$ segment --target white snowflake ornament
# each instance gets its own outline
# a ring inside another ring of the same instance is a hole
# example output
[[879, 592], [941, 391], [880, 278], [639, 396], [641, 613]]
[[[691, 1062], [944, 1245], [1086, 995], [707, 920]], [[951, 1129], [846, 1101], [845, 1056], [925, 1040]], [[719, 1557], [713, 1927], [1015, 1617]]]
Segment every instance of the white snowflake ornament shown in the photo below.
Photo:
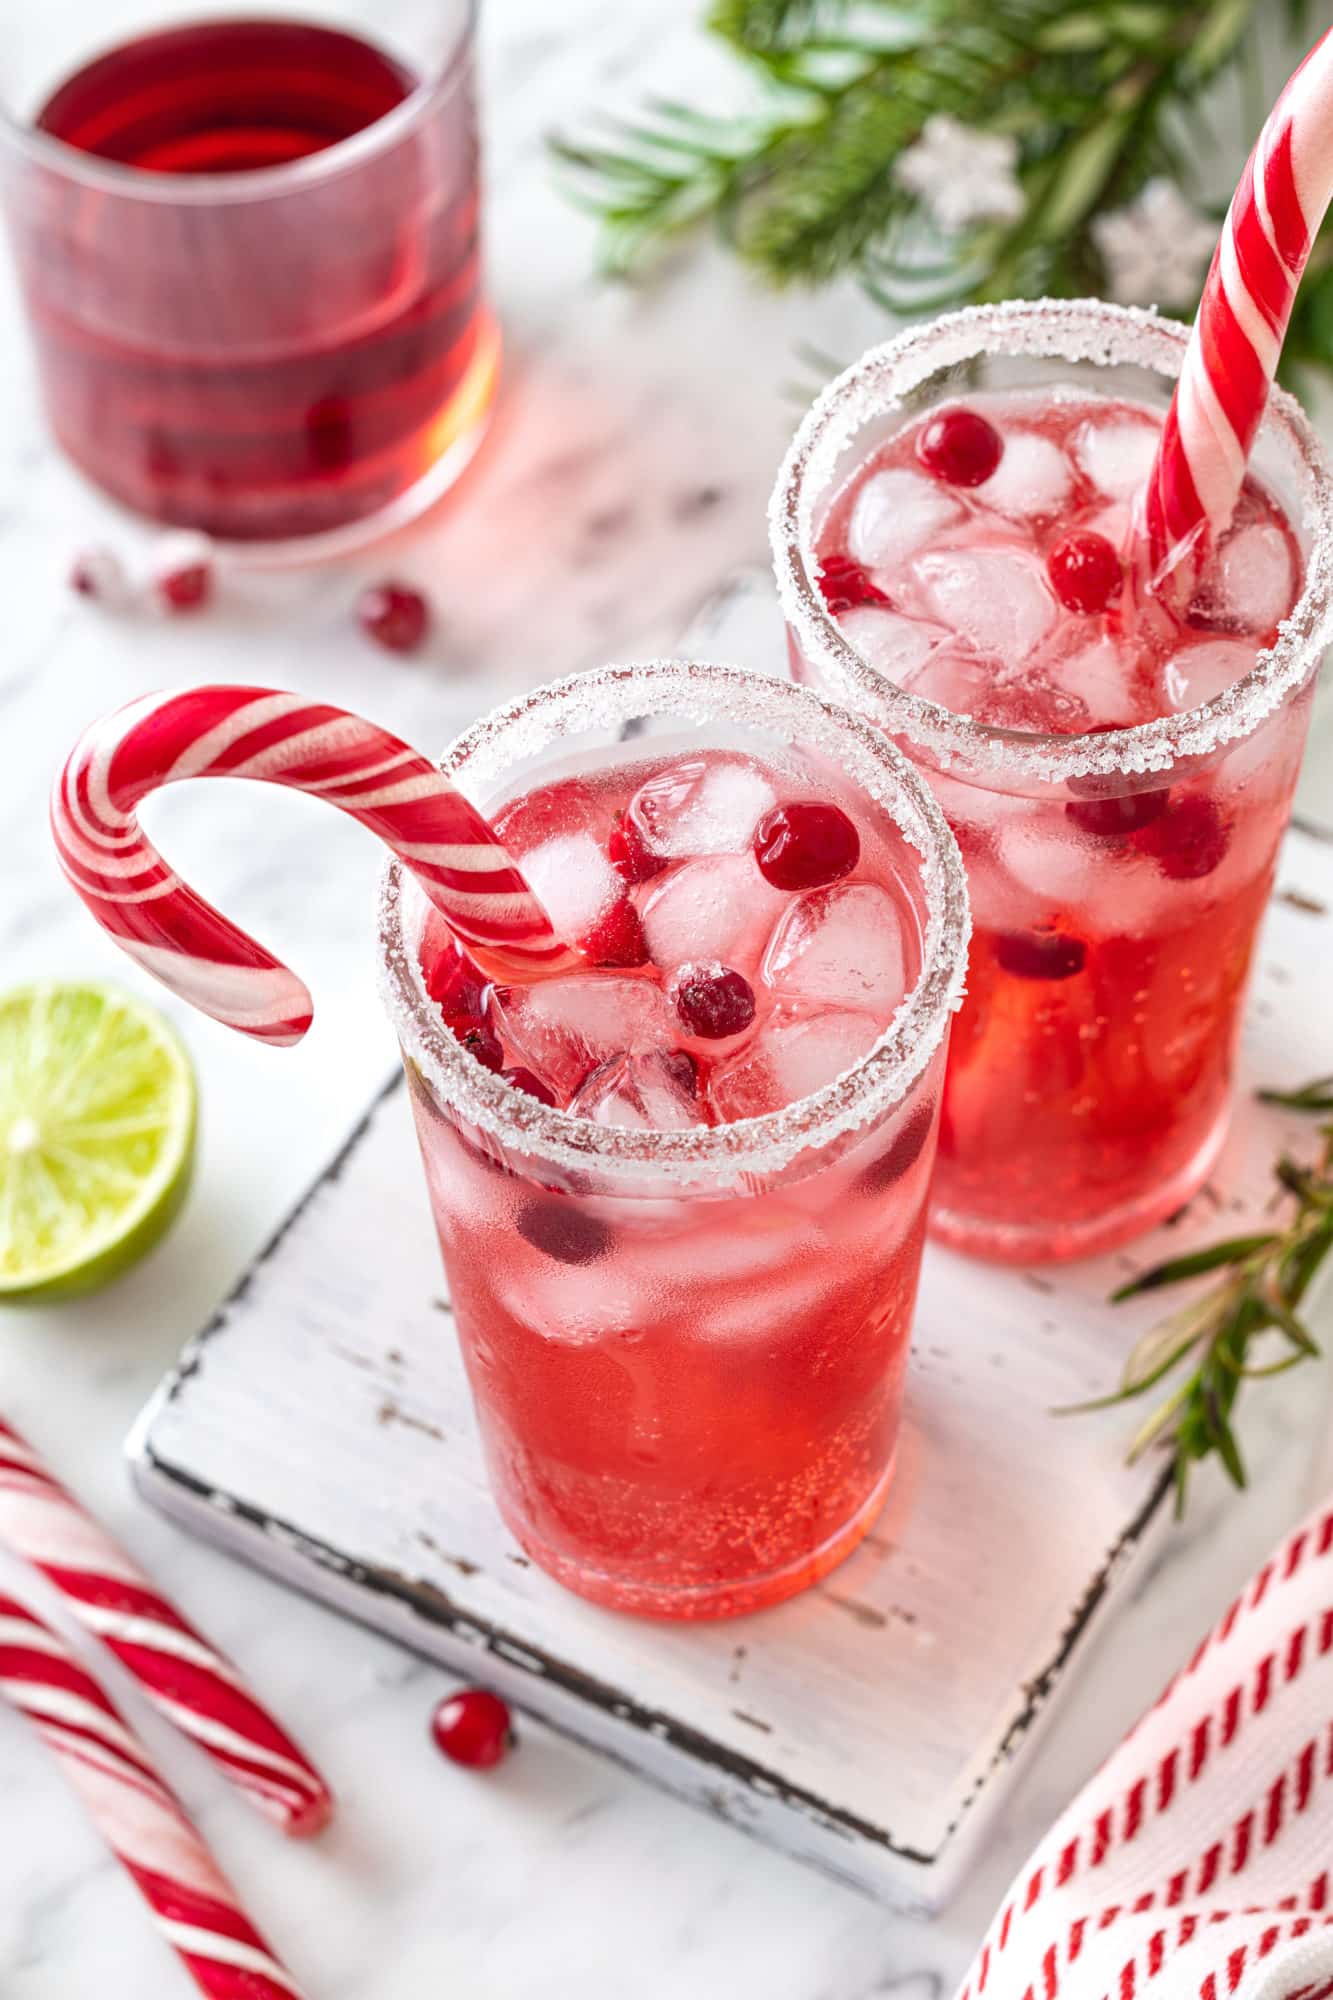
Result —
[[1110, 296], [1119, 304], [1187, 308], [1195, 303], [1217, 241], [1217, 230], [1183, 196], [1176, 185], [1163, 177], [1148, 181], [1134, 201], [1123, 208], [1098, 217], [1090, 224], [1090, 233], [1105, 266]]
[[969, 128], [947, 114], [937, 113], [926, 119], [918, 139], [898, 156], [893, 173], [898, 185], [919, 199], [940, 228], [951, 233], [984, 221], [1014, 222], [1025, 213], [1026, 198], [1016, 173], [1019, 154], [1018, 141], [1010, 135], [988, 133]]

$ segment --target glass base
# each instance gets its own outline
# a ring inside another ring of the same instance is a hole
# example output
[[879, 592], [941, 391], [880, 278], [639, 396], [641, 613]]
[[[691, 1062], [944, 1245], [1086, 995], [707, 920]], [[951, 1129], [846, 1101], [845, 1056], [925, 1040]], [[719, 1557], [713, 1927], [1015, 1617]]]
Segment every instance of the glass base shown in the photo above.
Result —
[[1134, 1201], [1079, 1224], [1066, 1225], [1054, 1222], [1009, 1225], [963, 1215], [937, 1206], [929, 1212], [928, 1233], [944, 1245], [984, 1260], [1013, 1264], [1033, 1264], [1081, 1259], [1117, 1249], [1172, 1216], [1189, 1202], [1210, 1175], [1225, 1142], [1232, 1108], [1227, 1102], [1203, 1144], [1182, 1170]]
[[502, 1503], [499, 1508], [507, 1527], [534, 1562], [571, 1592], [606, 1608], [664, 1620], [683, 1621], [716, 1620], [740, 1616], [775, 1605], [818, 1582], [851, 1554], [873, 1525], [884, 1504], [894, 1474], [893, 1458], [857, 1512], [821, 1545], [798, 1562], [779, 1571], [734, 1582], [684, 1588], [608, 1575], [590, 1568], [534, 1539]]

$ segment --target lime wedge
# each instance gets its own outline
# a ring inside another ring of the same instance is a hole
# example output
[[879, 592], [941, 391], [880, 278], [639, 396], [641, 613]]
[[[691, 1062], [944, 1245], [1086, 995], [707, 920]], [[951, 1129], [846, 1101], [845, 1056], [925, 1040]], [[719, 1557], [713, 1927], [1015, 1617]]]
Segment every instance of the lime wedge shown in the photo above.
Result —
[[0, 1302], [47, 1300], [98, 1287], [133, 1264], [159, 1239], [175, 1216], [188, 1188], [195, 1141], [196, 1093], [189, 1058], [175, 1033], [157, 1012], [117, 989], [88, 984], [41, 984], [0, 995]]

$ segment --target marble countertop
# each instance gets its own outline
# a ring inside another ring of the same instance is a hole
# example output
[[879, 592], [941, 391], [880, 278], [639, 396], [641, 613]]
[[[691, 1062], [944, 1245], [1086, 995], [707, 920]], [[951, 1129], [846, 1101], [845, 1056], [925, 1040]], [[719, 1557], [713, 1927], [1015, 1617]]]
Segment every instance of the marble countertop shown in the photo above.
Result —
[[[105, 1295], [62, 1309], [8, 1311], [0, 1328], [0, 1403], [301, 1730], [340, 1793], [341, 1818], [316, 1847], [289, 1847], [252, 1817], [187, 1750], [146, 1723], [184, 1797], [303, 1986], [317, 2000], [417, 2000], [453, 1990], [473, 2000], [663, 2000], [687, 1990], [702, 2000], [935, 2000], [957, 1980], [1006, 1881], [1036, 1838], [1304, 1502], [1309, 1469], [1272, 1439], [1261, 1489], [1241, 1508], [1204, 1489], [1186, 1530], [1169, 1540], [1050, 1724], [962, 1896], [934, 1922], [895, 1915], [695, 1814], [533, 1725], [518, 1756], [483, 1781], [445, 1766], [428, 1744], [427, 1720], [445, 1675], [189, 1541], [131, 1499], [119, 1447], [153, 1384], [327, 1157], [394, 1055], [373, 995], [370, 909], [379, 853], [357, 830], [284, 794], [264, 796], [263, 841], [225, 787], [164, 798], [151, 817], [174, 860], [237, 917], [292, 953], [318, 997], [317, 1025], [299, 1052], [265, 1053], [193, 1015], [182, 1023], [202, 1075], [203, 1125], [199, 1183], [182, 1223], [150, 1261]], [[0, 744], [0, 958], [6, 983], [47, 974], [136, 978], [59, 882], [44, 826], [49, 773], [85, 718], [155, 684], [238, 677], [298, 687], [366, 710], [430, 748], [503, 693], [563, 671], [667, 647], [703, 595], [734, 564], [764, 558], [763, 502], [797, 412], [802, 345], [849, 358], [883, 325], [851, 288], [816, 298], [762, 294], [713, 251], [669, 267], [642, 292], [597, 280], [590, 228], [553, 193], [542, 140], [553, 121], [647, 89], [706, 90], [712, 61], [685, 0], [568, 0], [555, 17], [536, 0], [508, 0], [484, 18], [491, 274], [508, 346], [504, 391], [492, 437], [453, 500], [396, 545], [330, 572], [232, 578], [215, 610], [187, 624], [109, 617], [71, 597], [63, 583], [72, 550], [113, 525], [45, 437], [12, 288], [0, 290]], [[37, 1744], [0, 1708], [0, 1991], [7, 2000], [172, 2000], [190, 1990]], [[370, 649], [348, 615], [360, 577], [390, 570], [421, 580], [439, 608], [438, 634], [424, 657], [404, 663]]]

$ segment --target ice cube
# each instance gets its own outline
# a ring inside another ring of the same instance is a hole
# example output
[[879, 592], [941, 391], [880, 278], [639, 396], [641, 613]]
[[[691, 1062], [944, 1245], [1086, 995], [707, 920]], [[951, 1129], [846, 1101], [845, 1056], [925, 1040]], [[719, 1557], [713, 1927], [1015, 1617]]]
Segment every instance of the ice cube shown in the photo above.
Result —
[[599, 916], [623, 893], [623, 885], [610, 864], [599, 840], [591, 832], [579, 831], [550, 839], [523, 856], [522, 868], [527, 881], [549, 915], [557, 933], [567, 940], [576, 940], [592, 928]]
[[846, 1009], [822, 1008], [815, 1011], [787, 1007], [776, 1009], [743, 1052], [713, 1072], [707, 1087], [716, 1116], [727, 1121], [763, 1115], [782, 1108], [820, 1089], [860, 1061], [884, 1031], [873, 1015]]
[[915, 559], [914, 571], [930, 610], [940, 621], [983, 653], [994, 655], [1011, 667], [1026, 659], [1054, 627], [1058, 610], [1039, 561], [1025, 551], [970, 548], [928, 553]]
[[493, 1027], [520, 1053], [522, 1059], [566, 1099], [594, 1068], [621, 1055], [642, 1053], [671, 1046], [678, 1039], [669, 1008], [659, 989], [643, 980], [574, 973], [532, 985], [494, 988], [488, 1005]]
[[1110, 499], [1131, 500], [1145, 487], [1155, 456], [1159, 434], [1157, 427], [1147, 420], [1118, 418], [1107, 421], [1091, 420], [1081, 425], [1072, 443], [1075, 457], [1089, 481]]
[[1220, 639], [1201, 641], [1177, 652], [1167, 661], [1163, 671], [1163, 686], [1166, 699], [1172, 709], [1182, 711], [1208, 702], [1231, 687], [1253, 667], [1256, 655], [1254, 645], [1239, 640]]
[[734, 758], [713, 759], [685, 758], [654, 775], [641, 786], [631, 802], [630, 814], [654, 854], [671, 858], [741, 852], [750, 845], [758, 819], [776, 803], [776, 793], [761, 771], [752, 762]]
[[705, 1124], [698, 1098], [697, 1075], [690, 1059], [680, 1051], [616, 1058], [592, 1072], [568, 1106], [571, 1112], [601, 1125], [632, 1129], [667, 1131], [687, 1129]]
[[756, 961], [771, 928], [789, 899], [762, 878], [750, 852], [705, 857], [677, 868], [651, 891], [641, 913], [644, 933], [653, 962], [668, 972], [693, 959], [716, 960], [743, 970]]
[[1271, 521], [1243, 525], [1224, 537], [1203, 576], [1196, 604], [1208, 623], [1258, 635], [1272, 631], [1291, 609], [1296, 595], [1295, 568], [1288, 536]]
[[1005, 679], [1002, 665], [945, 648], [912, 681], [910, 693], [991, 726], [1044, 734], [1077, 734], [1091, 725], [1088, 709], [1079, 697], [1035, 674], [1019, 679]]
[[890, 585], [895, 572], [916, 552], [964, 515], [962, 507], [936, 481], [905, 469], [889, 468], [873, 474], [859, 489], [851, 510], [847, 538], [850, 555], [869, 570], [881, 573], [880, 580]]
[[791, 907], [772, 938], [763, 964], [764, 981], [784, 994], [868, 1010], [885, 1026], [909, 987], [902, 912], [890, 893], [874, 883], [849, 883], [802, 895]]
[[1056, 661], [1046, 663], [1045, 674], [1050, 685], [1081, 703], [1088, 717], [1086, 726], [1117, 727], [1130, 725], [1143, 719], [1133, 686], [1134, 659], [1105, 634]]
[[1003, 828], [999, 843], [1000, 862], [1009, 877], [1051, 909], [1066, 908], [1091, 898], [1097, 890], [1099, 879], [1093, 846], [1076, 833], [1060, 811], [1035, 805], [1027, 819], [1015, 819]]
[[1071, 469], [1063, 451], [1052, 441], [1036, 433], [1018, 430], [1005, 433], [1003, 456], [995, 473], [975, 489], [977, 499], [1007, 516], [1019, 518], [1049, 517], [1058, 513], [1068, 499], [1072, 483]]
[[940, 640], [948, 636], [940, 628], [905, 617], [896, 612], [871, 606], [858, 606], [842, 614], [837, 621], [841, 631], [867, 664], [896, 685], [906, 686], [915, 672], [923, 666]]

